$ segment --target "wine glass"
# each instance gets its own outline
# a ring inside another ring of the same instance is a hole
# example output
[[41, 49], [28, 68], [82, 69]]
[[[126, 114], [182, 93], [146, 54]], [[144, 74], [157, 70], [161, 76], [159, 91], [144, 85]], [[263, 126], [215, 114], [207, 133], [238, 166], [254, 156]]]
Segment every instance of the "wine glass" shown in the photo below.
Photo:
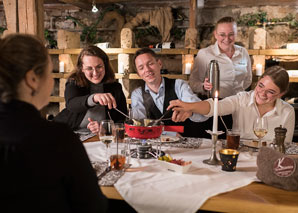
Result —
[[105, 144], [106, 146], [106, 159], [108, 163], [109, 161], [109, 157], [108, 152], [109, 154], [109, 145], [114, 139], [114, 122], [111, 120], [103, 120], [100, 122], [99, 133], [99, 140]]
[[268, 125], [267, 118], [265, 117], [258, 117], [254, 122], [253, 126], [254, 134], [258, 137], [259, 141], [258, 140], [258, 145], [261, 146], [261, 139], [267, 134], [268, 130]]

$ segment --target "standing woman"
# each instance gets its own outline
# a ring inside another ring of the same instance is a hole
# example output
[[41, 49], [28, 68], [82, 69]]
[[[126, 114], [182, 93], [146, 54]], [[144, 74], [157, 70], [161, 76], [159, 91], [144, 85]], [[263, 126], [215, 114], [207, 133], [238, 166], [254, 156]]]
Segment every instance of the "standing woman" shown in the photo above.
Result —
[[195, 58], [194, 67], [190, 76], [189, 82], [190, 86], [194, 92], [204, 95], [212, 89], [212, 84], [208, 82], [207, 74], [209, 66], [210, 60], [217, 60], [219, 64], [220, 74], [220, 90], [219, 97], [224, 98], [235, 94], [246, 89], [251, 85], [252, 79], [251, 62], [247, 50], [241, 46], [235, 45], [235, 41], [237, 34], [237, 22], [231, 17], [222, 17], [216, 24], [214, 32], [214, 36], [216, 40], [215, 44], [200, 50]]
[[97, 133], [99, 129], [99, 121], [112, 118], [113, 122], [121, 122], [125, 120], [124, 116], [112, 108], [117, 108], [126, 114], [127, 114], [127, 110], [126, 99], [122, 90], [121, 84], [115, 81], [115, 75], [109, 62], [109, 59], [105, 52], [95, 46], [88, 46], [81, 51], [78, 58], [76, 70], [70, 76], [66, 84], [65, 92], [66, 108], [54, 118], [55, 121], [66, 123], [74, 130], [83, 131], [90, 131], [94, 133]]
[[105, 212], [107, 208], [107, 202], [98, 185], [97, 178], [83, 146], [77, 136], [65, 125], [47, 121], [40, 116], [39, 110], [48, 104], [54, 83], [52, 76], [52, 62], [44, 45], [34, 37], [30, 35], [14, 34], [0, 40], [0, 168], [1, 172], [0, 179], [0, 205], [1, 212]]

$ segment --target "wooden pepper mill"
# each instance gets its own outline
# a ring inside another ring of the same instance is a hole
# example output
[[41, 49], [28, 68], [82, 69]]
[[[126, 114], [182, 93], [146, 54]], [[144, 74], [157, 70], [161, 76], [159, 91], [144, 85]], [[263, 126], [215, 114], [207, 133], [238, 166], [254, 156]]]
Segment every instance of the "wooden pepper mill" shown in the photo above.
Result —
[[275, 133], [275, 138], [278, 151], [282, 153], [285, 153], [285, 148], [284, 143], [286, 135], [287, 130], [286, 128], [282, 128], [282, 125], [279, 126], [281, 127], [277, 127], [274, 129]]

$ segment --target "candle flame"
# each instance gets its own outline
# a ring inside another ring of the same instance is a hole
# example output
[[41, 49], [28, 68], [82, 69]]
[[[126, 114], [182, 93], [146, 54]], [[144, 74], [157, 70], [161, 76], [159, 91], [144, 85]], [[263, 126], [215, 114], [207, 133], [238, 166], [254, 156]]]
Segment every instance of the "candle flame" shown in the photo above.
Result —
[[218, 98], [218, 91], [216, 89], [215, 94], [215, 98]]

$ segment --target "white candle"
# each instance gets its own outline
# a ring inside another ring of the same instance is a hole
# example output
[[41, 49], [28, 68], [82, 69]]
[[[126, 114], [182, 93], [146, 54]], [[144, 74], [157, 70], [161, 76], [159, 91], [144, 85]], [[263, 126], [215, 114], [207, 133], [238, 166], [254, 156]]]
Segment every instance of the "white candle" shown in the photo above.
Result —
[[118, 65], [118, 73], [123, 74], [124, 72], [124, 66], [123, 62], [119, 62]]
[[191, 70], [191, 65], [193, 64], [189, 63], [186, 63], [185, 66], [185, 74], [190, 74]]
[[218, 125], [218, 91], [215, 91], [214, 103], [214, 107], [213, 120], [213, 133], [217, 133]]
[[262, 74], [262, 64], [256, 64], [256, 76], [261, 76]]
[[59, 72], [64, 72], [64, 62], [62, 61], [60, 62], [59, 63]]

